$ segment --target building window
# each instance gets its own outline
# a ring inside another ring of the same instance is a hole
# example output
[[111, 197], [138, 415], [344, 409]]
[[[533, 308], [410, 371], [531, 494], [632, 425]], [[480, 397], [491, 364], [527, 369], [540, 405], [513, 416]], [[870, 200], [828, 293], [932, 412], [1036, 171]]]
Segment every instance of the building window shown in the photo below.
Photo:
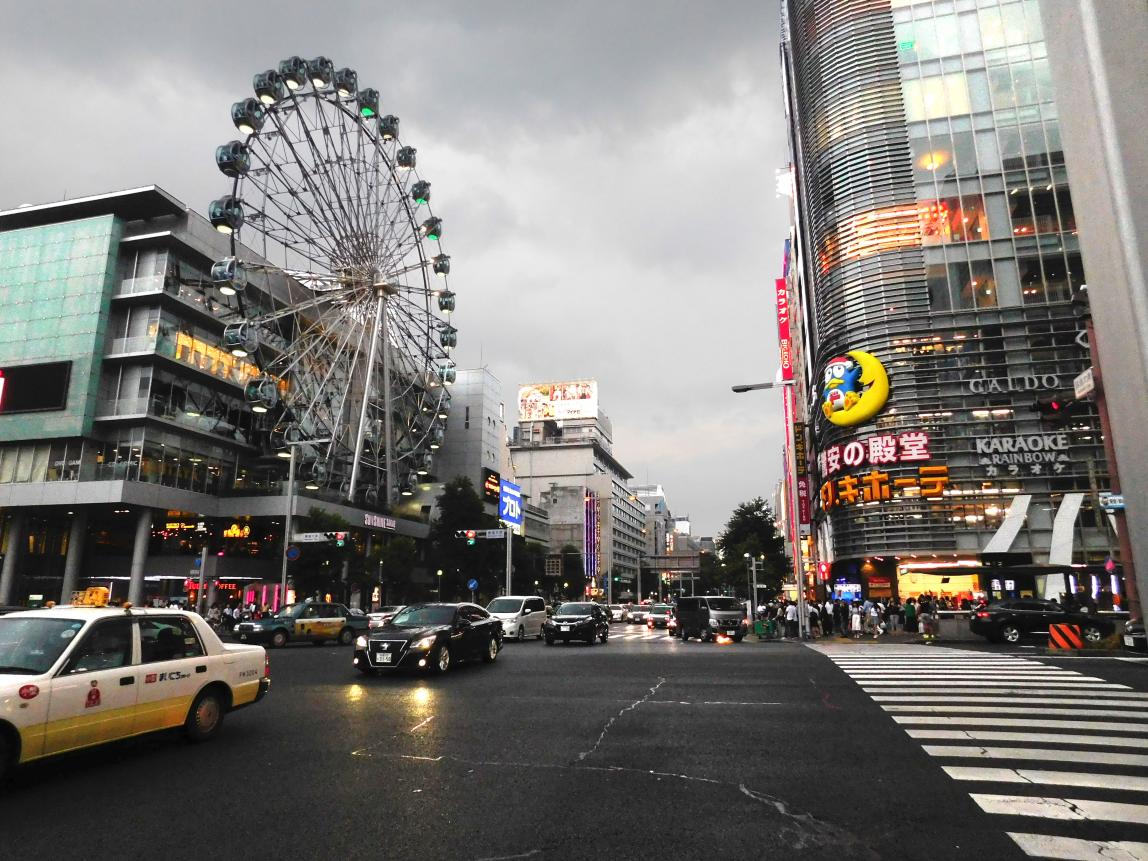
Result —
[[989, 240], [989, 227], [982, 195], [965, 196], [922, 201], [918, 209], [921, 227], [922, 245], [933, 245], [984, 240]]
[[913, 122], [970, 113], [970, 104], [968, 87], [963, 71], [903, 81], [903, 88], [907, 121]]
[[464, 409], [464, 429], [469, 429], [470, 425], [470, 409], [467, 405]]

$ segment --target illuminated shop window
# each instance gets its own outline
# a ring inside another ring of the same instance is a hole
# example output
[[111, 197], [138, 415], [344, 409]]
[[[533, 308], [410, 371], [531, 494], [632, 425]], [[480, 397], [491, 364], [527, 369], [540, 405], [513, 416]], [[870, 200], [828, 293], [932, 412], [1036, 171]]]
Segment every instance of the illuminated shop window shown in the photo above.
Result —
[[962, 242], [985, 240], [989, 239], [989, 227], [982, 196], [977, 195], [921, 201], [918, 208], [922, 244], [926, 246]]

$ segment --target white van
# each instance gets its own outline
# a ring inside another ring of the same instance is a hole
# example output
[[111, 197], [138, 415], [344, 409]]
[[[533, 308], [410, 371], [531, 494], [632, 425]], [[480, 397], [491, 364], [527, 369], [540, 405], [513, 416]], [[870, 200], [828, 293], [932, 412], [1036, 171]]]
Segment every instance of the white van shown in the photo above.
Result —
[[536, 596], [504, 596], [492, 600], [485, 609], [502, 623], [505, 638], [522, 640], [528, 637], [542, 638], [542, 628], [547, 616], [544, 599]]

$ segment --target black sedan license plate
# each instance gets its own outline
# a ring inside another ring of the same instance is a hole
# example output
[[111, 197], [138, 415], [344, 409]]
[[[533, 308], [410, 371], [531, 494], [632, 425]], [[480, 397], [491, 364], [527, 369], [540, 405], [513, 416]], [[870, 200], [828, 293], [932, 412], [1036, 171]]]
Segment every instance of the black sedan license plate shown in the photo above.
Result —
[[736, 631], [732, 630], [728, 630], [725, 632], [727, 636], [735, 636], [736, 632]]
[[244, 633], [240, 633], [239, 635], [239, 639], [242, 640], [246, 640], [248, 635]]
[[377, 653], [376, 657], [377, 663], [391, 663], [393, 655], [389, 653]]

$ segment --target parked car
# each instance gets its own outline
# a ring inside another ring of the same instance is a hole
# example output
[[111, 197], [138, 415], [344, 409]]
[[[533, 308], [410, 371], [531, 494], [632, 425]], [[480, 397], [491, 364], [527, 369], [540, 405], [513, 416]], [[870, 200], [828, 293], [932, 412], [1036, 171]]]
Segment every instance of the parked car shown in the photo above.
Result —
[[350, 645], [358, 634], [368, 630], [370, 620], [364, 615], [354, 615], [342, 604], [319, 602], [304, 602], [285, 606], [272, 616], [238, 623], [233, 630], [234, 637], [242, 642], [266, 643], [278, 648], [290, 642], [308, 641], [318, 645], [328, 641], [334, 641], [344, 645]]
[[491, 601], [487, 606], [487, 611], [502, 623], [504, 637], [520, 640], [530, 637], [541, 639], [546, 616], [544, 599], [536, 596], [502, 596]]
[[593, 646], [596, 639], [604, 644], [608, 642], [609, 624], [605, 612], [600, 605], [590, 602], [566, 602], [559, 607], [553, 618], [547, 620], [544, 629], [544, 635], [547, 645], [552, 645], [558, 641], [569, 642], [576, 639]]
[[969, 630], [994, 642], [1016, 643], [1024, 636], [1047, 635], [1051, 624], [1064, 623], [1079, 625], [1083, 639], [1088, 642], [1096, 642], [1115, 632], [1115, 623], [1092, 614], [1066, 611], [1057, 601], [1034, 599], [1011, 599], [995, 602], [973, 611], [970, 616]]
[[355, 668], [365, 674], [375, 674], [380, 671], [400, 669], [429, 670], [442, 674], [456, 663], [469, 660], [480, 660], [486, 663], [494, 663], [502, 647], [503, 633], [501, 623], [482, 608], [472, 604], [428, 603], [407, 606], [384, 627], [372, 630], [356, 638], [353, 662]]

